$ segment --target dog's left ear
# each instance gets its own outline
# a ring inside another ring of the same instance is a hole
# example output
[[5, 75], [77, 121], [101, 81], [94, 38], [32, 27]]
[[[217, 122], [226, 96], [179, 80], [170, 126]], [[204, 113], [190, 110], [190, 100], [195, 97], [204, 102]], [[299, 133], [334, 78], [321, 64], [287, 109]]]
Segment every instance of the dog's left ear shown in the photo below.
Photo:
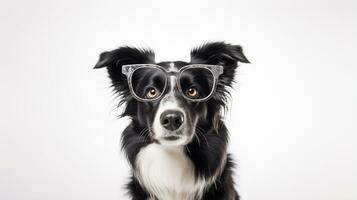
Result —
[[224, 42], [214, 42], [210, 43], [207, 43], [199, 47], [192, 50], [191, 53], [191, 63], [202, 64], [221, 65], [224, 67], [224, 71], [220, 78], [221, 83], [227, 86], [231, 86], [232, 82], [234, 78], [235, 71], [238, 66], [238, 62], [246, 63], [250, 63], [249, 61], [243, 53], [242, 47], [238, 45], [234, 45], [228, 44]]

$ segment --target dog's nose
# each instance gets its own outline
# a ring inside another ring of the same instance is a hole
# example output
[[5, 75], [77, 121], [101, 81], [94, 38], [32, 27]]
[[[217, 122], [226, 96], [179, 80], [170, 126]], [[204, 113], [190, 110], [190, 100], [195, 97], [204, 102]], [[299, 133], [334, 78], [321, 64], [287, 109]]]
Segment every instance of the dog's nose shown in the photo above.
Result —
[[178, 111], [169, 110], [162, 113], [160, 117], [160, 121], [162, 125], [165, 129], [167, 129], [171, 131], [177, 130], [182, 124], [184, 119], [184, 116], [182, 112]]

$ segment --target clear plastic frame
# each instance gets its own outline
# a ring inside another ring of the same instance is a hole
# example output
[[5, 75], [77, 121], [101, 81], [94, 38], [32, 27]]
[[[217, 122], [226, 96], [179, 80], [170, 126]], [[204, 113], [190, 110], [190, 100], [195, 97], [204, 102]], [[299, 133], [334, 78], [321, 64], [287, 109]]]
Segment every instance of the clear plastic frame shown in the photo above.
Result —
[[[216, 89], [219, 76], [223, 73], [223, 66], [217, 65], [197, 64], [193, 64], [187, 65], [181, 68], [177, 71], [172, 71], [161, 66], [154, 64], [132, 64], [128, 65], [122, 65], [122, 73], [127, 77], [129, 88], [134, 98], [143, 102], [159, 100], [167, 89], [168, 82], [172, 76], [176, 77], [176, 84], [179, 91], [183, 97], [191, 101], [199, 102], [209, 100], [207, 99], [211, 98]], [[140, 94], [145, 89], [136, 89], [141, 87], [144, 88], [147, 84], [143, 83], [143, 86], [137, 86], [141, 83], [135, 83], [141, 81], [142, 77], [144, 77], [147, 72], [151, 72], [151, 74], [156, 74], [156, 78], [159, 76], [161, 80], [160, 94], [152, 98], [146, 98]], [[202, 81], [201, 86], [205, 87], [207, 92], [196, 98], [192, 98], [185, 93], [184, 88], [183, 80], [185, 80], [185, 76], [195, 73], [195, 78]], [[139, 73], [142, 71], [146, 71], [146, 73]], [[133, 82], [133, 75], [135, 78]]]

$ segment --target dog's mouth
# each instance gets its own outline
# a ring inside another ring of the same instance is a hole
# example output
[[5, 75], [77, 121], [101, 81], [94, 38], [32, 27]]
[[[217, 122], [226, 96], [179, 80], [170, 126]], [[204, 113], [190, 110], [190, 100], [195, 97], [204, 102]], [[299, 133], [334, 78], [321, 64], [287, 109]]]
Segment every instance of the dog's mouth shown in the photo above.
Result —
[[162, 139], [172, 141], [179, 139], [181, 138], [179, 136], [171, 135], [172, 136], [167, 136], [162, 138]]
[[153, 137], [153, 141], [154, 141], [162, 145], [174, 146], [178, 145], [178, 146], [182, 145], [186, 145], [190, 141], [190, 137], [184, 134], [176, 133], [175, 134], [171, 133], [160, 137]]

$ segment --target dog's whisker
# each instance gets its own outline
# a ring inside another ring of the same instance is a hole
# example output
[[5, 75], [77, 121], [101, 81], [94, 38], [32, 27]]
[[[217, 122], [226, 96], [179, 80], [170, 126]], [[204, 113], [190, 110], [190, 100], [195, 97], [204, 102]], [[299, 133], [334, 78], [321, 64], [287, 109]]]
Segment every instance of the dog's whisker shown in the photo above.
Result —
[[143, 142], [147, 142], [148, 140], [146, 139], [148, 139], [146, 135], [145, 134], [149, 132], [149, 127], [146, 127], [139, 132], [139, 136], [142, 136], [140, 138]]
[[194, 133], [194, 135], [197, 139], [199, 148], [201, 146], [200, 141], [200, 139], [197, 134]]
[[148, 128], [144, 128], [139, 134], [140, 136], [145, 137], [145, 135], [143, 135], [147, 132]]
[[210, 146], [206, 137], [203, 131], [201, 130], [205, 130], [204, 129], [198, 126], [196, 126], [197, 130], [196, 128], [197, 132], [197, 133], [201, 134], [204, 139], [205, 139], [207, 146]]
[[186, 149], [189, 153], [191, 156], [191, 153], [188, 147], [186, 145], [185, 147]]
[[202, 131], [204, 131], [204, 129], [199, 126], [196, 126], [196, 128]]

